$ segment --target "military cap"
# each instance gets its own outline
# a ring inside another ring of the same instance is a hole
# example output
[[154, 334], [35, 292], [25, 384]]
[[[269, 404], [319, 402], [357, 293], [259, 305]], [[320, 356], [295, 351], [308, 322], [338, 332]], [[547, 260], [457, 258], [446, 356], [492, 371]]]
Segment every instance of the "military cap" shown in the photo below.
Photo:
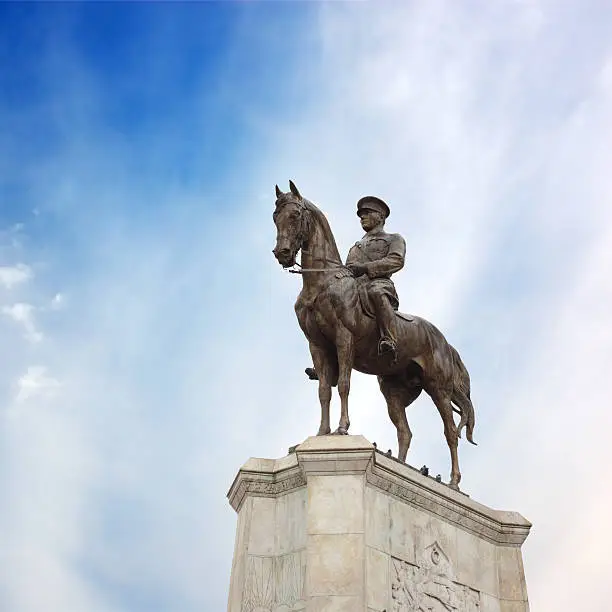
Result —
[[359, 215], [362, 210], [373, 210], [382, 213], [386, 219], [390, 214], [390, 210], [388, 206], [384, 201], [377, 197], [373, 196], [365, 196], [360, 199], [357, 203], [357, 215]]

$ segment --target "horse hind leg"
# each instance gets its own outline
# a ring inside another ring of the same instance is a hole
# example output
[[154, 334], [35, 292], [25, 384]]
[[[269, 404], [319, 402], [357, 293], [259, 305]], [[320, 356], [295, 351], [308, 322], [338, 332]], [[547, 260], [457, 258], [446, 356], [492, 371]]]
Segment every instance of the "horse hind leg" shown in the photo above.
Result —
[[451, 470], [449, 486], [454, 489], [458, 490], [458, 486], [461, 479], [458, 457], [458, 430], [453, 418], [453, 411], [450, 394], [437, 390], [428, 391], [440, 414], [443, 421], [445, 438], [449, 447], [451, 458]]
[[389, 416], [396, 428], [398, 441], [398, 460], [405, 462], [412, 438], [412, 433], [409, 426], [406, 415], [406, 409], [421, 393], [422, 387], [418, 385], [408, 386], [397, 376], [379, 376], [378, 379], [380, 388], [386, 400]]

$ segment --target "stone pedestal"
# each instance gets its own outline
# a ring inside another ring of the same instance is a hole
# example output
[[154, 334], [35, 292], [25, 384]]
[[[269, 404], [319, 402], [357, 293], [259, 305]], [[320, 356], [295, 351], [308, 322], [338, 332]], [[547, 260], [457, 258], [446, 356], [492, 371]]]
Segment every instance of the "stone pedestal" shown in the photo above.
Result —
[[493, 510], [380, 453], [362, 436], [309, 437], [295, 452], [279, 460], [250, 459], [239, 472], [227, 496], [238, 515], [238, 521], [227, 612], [285, 612], [302, 610], [312, 612], [527, 612], [529, 608], [520, 547], [529, 533], [530, 523], [517, 513]]

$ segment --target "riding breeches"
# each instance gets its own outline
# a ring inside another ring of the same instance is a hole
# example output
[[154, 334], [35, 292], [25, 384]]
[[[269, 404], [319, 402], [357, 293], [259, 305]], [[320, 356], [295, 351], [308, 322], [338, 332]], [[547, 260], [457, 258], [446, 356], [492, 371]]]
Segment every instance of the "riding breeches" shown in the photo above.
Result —
[[379, 326], [381, 339], [387, 339], [391, 340], [395, 343], [397, 342], [396, 325], [396, 318], [395, 311], [392, 305], [387, 291], [380, 291], [373, 287], [369, 293], [371, 303], [375, 310], [377, 322]]

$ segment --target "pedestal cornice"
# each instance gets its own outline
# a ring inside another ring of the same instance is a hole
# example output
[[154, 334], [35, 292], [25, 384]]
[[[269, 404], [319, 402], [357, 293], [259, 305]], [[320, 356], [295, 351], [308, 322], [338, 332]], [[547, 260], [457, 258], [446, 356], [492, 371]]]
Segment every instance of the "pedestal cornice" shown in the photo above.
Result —
[[364, 474], [367, 484], [388, 494], [418, 509], [423, 510], [497, 545], [510, 546], [520, 546], [528, 535], [532, 524], [518, 513], [491, 509], [454, 490], [430, 477], [425, 476], [415, 469], [377, 452], [374, 446], [362, 436], [325, 436], [308, 438], [303, 444], [296, 446], [295, 452], [279, 460], [251, 458], [242, 466], [228, 493], [230, 504], [238, 512], [247, 494], [259, 497], [275, 497], [306, 486], [308, 475], [321, 475], [337, 473]]
[[416, 508], [424, 510], [495, 544], [502, 545], [520, 546], [529, 534], [531, 523], [517, 512], [495, 510], [472, 500], [466, 495], [423, 475], [413, 468], [376, 452], [366, 471], [366, 479], [368, 484], [391, 495]]
[[248, 493], [257, 497], [276, 497], [280, 495], [297, 489], [306, 486], [306, 475], [303, 469], [298, 463], [297, 456], [293, 454], [278, 460], [272, 460], [253, 458], [249, 459], [240, 469], [227, 495], [230, 505], [238, 513]]

